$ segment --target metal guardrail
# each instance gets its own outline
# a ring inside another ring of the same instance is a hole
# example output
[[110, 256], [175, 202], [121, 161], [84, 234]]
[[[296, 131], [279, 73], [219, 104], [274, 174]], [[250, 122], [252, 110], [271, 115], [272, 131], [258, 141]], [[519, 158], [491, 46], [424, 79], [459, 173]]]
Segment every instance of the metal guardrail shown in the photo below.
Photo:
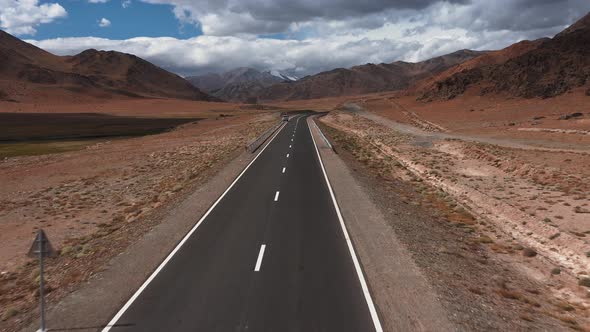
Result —
[[[322, 138], [330, 149], [334, 151], [335, 151], [332, 145], [327, 138], [326, 138], [324, 134], [315, 121], [315, 119], [313, 119], [312, 122], [315, 127], [319, 133]], [[323, 116], [322, 114], [321, 116], [317, 116], [319, 117]]]
[[284, 122], [282, 120], [272, 127], [268, 129], [255, 140], [251, 143], [246, 146], [246, 150], [252, 153], [253, 153], [273, 134], [282, 126]]

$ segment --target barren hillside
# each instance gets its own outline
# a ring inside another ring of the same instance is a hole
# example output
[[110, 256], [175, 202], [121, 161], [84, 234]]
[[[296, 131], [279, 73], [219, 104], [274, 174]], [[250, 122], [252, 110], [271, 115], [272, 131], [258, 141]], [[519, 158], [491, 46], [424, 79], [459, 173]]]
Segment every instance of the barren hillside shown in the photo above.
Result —
[[166, 71], [134, 55], [111, 51], [87, 50], [77, 55], [62, 57], [51, 54], [25, 42], [5, 32], [0, 31], [0, 98], [4, 100], [17, 101], [45, 101], [53, 99], [74, 100], [81, 98], [95, 97], [103, 99], [118, 96], [178, 98], [196, 100], [216, 100], [192, 85], [181, 77]]
[[412, 83], [443, 71], [451, 67], [478, 56], [481, 52], [462, 50], [450, 54], [416, 63], [411, 63], [398, 61], [388, 64], [369, 64], [353, 67], [348, 69], [340, 68], [306, 77], [294, 82], [276, 84], [262, 91], [258, 97], [263, 100], [289, 100], [308, 99], [359, 94], [374, 92], [400, 90], [408, 88]]
[[553, 38], [534, 42], [516, 44], [504, 50], [504, 54], [514, 50], [518, 50], [518, 46], [526, 46], [520, 49], [526, 51], [505, 61], [490, 62], [484, 61], [485, 65], [466, 68], [449, 76], [443, 76], [421, 95], [421, 99], [425, 100], [446, 99], [452, 99], [464, 93], [469, 89], [473, 89], [477, 94], [506, 93], [510, 95], [528, 98], [537, 97], [545, 98], [557, 96], [578, 87], [587, 86], [590, 76], [590, 13], [576, 23]]

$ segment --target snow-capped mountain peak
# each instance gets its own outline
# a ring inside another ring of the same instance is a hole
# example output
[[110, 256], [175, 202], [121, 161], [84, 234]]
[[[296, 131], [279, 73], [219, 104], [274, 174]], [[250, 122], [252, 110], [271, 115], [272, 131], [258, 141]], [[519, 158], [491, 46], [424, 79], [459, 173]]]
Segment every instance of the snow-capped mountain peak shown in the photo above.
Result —
[[271, 70], [270, 73], [272, 75], [279, 78], [289, 81], [296, 81], [299, 79], [298, 77], [278, 70]]

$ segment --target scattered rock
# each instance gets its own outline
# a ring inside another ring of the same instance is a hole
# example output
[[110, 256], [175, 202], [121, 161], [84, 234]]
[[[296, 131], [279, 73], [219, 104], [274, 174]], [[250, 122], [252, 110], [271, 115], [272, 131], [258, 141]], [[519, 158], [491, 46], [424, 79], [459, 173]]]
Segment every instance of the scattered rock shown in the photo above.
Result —
[[523, 256], [528, 257], [535, 257], [537, 254], [538, 253], [534, 250], [530, 248], [524, 248], [523, 251]]
[[562, 120], [568, 120], [573, 118], [582, 117], [583, 115], [583, 114], [579, 112], [574, 112], [576, 113], [573, 113], [561, 116], [557, 119]]
[[588, 277], [583, 277], [578, 281], [578, 285], [590, 288], [590, 278]]

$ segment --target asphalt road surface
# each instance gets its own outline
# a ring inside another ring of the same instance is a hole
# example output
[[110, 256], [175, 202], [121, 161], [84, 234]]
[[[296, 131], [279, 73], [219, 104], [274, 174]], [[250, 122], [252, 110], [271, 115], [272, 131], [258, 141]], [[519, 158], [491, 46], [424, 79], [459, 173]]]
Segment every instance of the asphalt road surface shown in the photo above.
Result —
[[347, 240], [320, 163], [305, 116], [289, 121], [234, 183], [119, 312], [103, 331], [339, 331], [380, 331], [380, 325], [360, 271]]

